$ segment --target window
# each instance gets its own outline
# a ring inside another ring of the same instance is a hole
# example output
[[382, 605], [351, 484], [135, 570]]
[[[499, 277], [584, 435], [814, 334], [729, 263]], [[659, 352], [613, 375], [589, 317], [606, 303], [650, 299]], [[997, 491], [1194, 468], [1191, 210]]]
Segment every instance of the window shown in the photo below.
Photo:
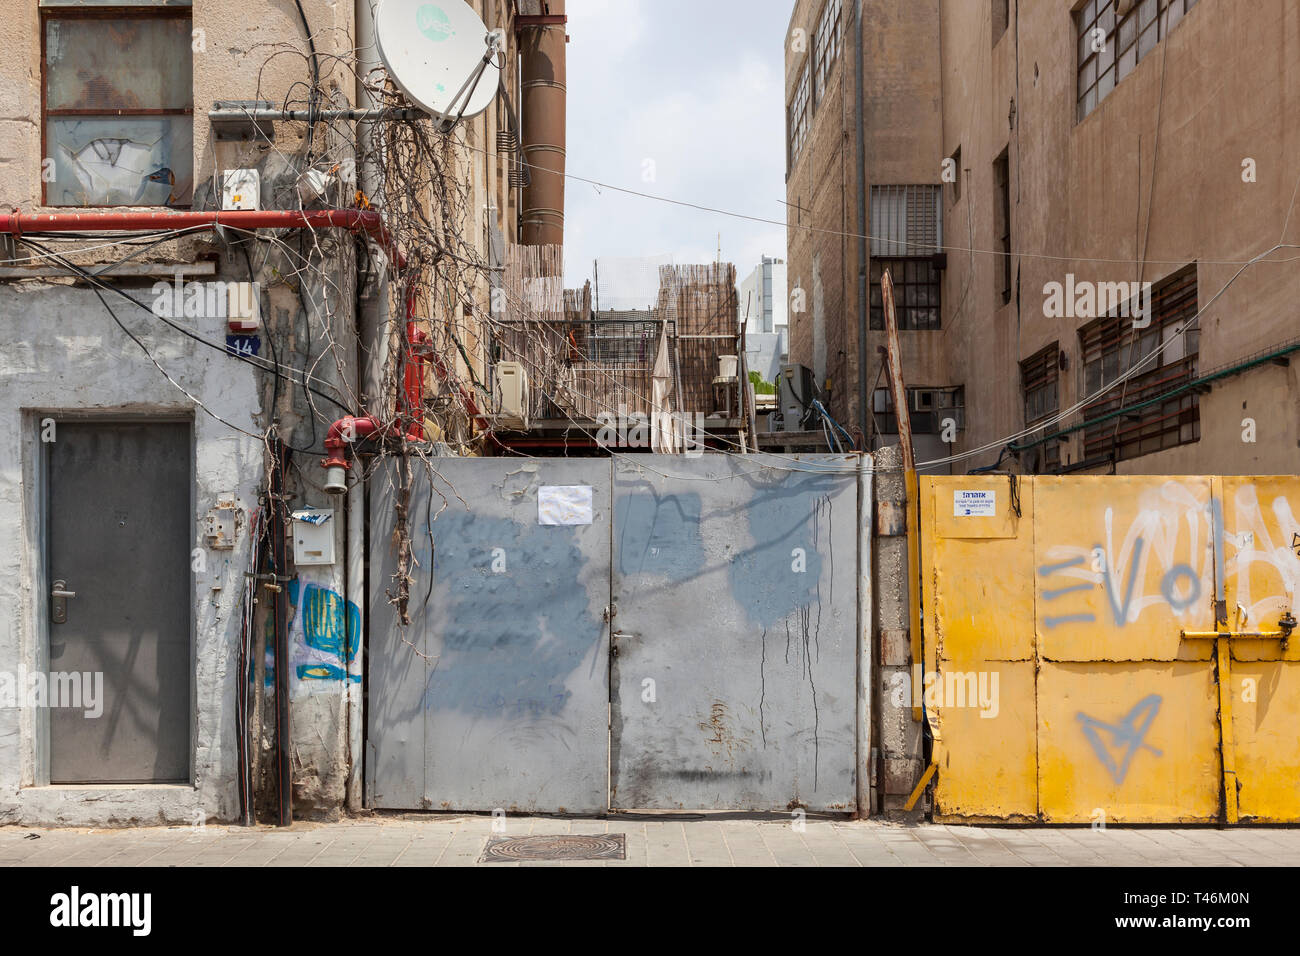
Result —
[[937, 330], [941, 328], [940, 275], [932, 257], [918, 257], [889, 259], [872, 257], [870, 261], [870, 329], [883, 330], [885, 326], [881, 278], [885, 270], [889, 270], [894, 287], [895, 311], [899, 330]]
[[826, 0], [814, 37], [814, 108], [820, 104], [829, 75], [839, 55], [842, 41], [842, 23], [841, 16], [842, 0]]
[[153, 4], [94, 9], [46, 6], [42, 11], [43, 155], [51, 160], [52, 181], [44, 181], [45, 204], [55, 206], [190, 205], [193, 186], [193, 151], [191, 17], [188, 5], [157, 6]]
[[1133, 319], [1113, 312], [1079, 329], [1082, 384], [1085, 398], [1118, 381], [1123, 373], [1134, 370], [1132, 377], [1085, 406], [1083, 416], [1087, 421], [1123, 410], [1118, 416], [1084, 429], [1084, 458], [1113, 455], [1119, 461], [1200, 440], [1198, 396], [1194, 391], [1165, 398], [1171, 392], [1196, 379], [1199, 347], [1199, 326], [1194, 320], [1197, 313], [1197, 275], [1194, 263], [1152, 286], [1148, 326], [1136, 328]]
[[[941, 434], [950, 423], [959, 429], [965, 428], [964, 405], [964, 388], [959, 386], [943, 388], [906, 388], [909, 406], [909, 422], [913, 434]], [[898, 435], [899, 431], [891, 391], [887, 388], [877, 388], [873, 394], [873, 416], [876, 434]]]
[[1090, 0], [1074, 13], [1077, 43], [1077, 120], [1081, 120], [1094, 110], [1108, 94], [1181, 20], [1198, 0]]
[[870, 187], [870, 255], [886, 257], [917, 256], [931, 256], [939, 252], [942, 242], [940, 196], [940, 187], [936, 185], [883, 185]]
[[949, 175], [951, 180], [949, 184], [949, 196], [951, 206], [961, 199], [961, 177], [962, 173], [961, 162], [961, 150], [960, 145], [949, 158]]
[[793, 166], [807, 137], [810, 118], [810, 61], [806, 61], [789, 107], [787, 120], [788, 140], [788, 168]]
[[1010, 202], [1008, 150], [1004, 148], [1001, 154], [995, 161], [993, 167], [993, 177], [996, 197], [995, 214], [995, 231], [1001, 250], [999, 284], [1001, 301], [1004, 305], [1010, 303], [1012, 284]]
[[1009, 0], [991, 0], [992, 42], [995, 46], [1005, 32], [1009, 21]]
[[[1059, 343], [1054, 342], [1020, 364], [1022, 393], [1024, 402], [1024, 419], [1026, 429], [1031, 429], [1038, 423], [1044, 423], [1044, 432], [1048, 430], [1045, 421], [1059, 411], [1059, 379], [1060, 357]], [[1050, 439], [1037, 447], [1037, 471], [1055, 471], [1060, 465], [1060, 445], [1056, 439]], [[1040, 438], [1041, 434], [1030, 437]]]

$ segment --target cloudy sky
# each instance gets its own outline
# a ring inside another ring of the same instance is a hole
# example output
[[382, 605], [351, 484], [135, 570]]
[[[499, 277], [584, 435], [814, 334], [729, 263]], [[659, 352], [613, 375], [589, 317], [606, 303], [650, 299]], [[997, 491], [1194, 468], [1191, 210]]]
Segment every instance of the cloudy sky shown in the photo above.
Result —
[[[639, 191], [780, 221], [785, 219], [783, 88], [783, 40], [794, 0], [569, 0], [567, 171], [574, 175]], [[746, 277], [763, 254], [785, 257], [785, 229], [780, 226], [749, 222], [628, 195], [569, 179], [566, 188], [565, 285], [573, 288], [592, 275], [592, 261], [599, 257], [669, 256], [674, 263], [710, 262], [716, 258], [720, 233], [722, 259], [736, 263], [738, 278]], [[616, 262], [600, 278], [604, 287]]]

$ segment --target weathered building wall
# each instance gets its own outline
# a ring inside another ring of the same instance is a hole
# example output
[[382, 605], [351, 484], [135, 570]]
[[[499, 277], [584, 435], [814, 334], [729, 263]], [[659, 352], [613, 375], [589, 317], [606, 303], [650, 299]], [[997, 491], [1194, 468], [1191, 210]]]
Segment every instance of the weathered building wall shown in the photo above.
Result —
[[[1066, 408], [1082, 397], [1077, 331], [1083, 319], [1045, 317], [1043, 286], [1073, 273], [1079, 281], [1154, 281], [1198, 260], [1198, 304], [1203, 308], [1247, 260], [1281, 241], [1298, 241], [1295, 215], [1283, 236], [1300, 143], [1293, 119], [1300, 108], [1300, 87], [1294, 77], [1300, 52], [1300, 11], [1282, 0], [1244, 7], [1221, 0], [1203, 0], [1081, 121], [1076, 122], [1075, 29], [1068, 4], [1012, 4], [1009, 28], [992, 50], [986, 5], [943, 3], [944, 156], [960, 147], [969, 173], [959, 201], [948, 207], [947, 242], [968, 245], [965, 218], [972, 215], [975, 249], [995, 249], [991, 163], [1002, 149], [1010, 147], [1012, 236], [1020, 300], [1003, 307], [997, 294], [997, 256], [950, 253], [944, 289], [944, 334], [956, 381], [965, 382], [969, 425], [957, 449], [980, 445], [1023, 427], [1017, 362], [1057, 340], [1072, 364], [1061, 376], [1060, 406]], [[1201, 441], [1118, 463], [1118, 472], [1139, 474], [1290, 472], [1300, 460], [1300, 386], [1294, 370], [1269, 366], [1217, 383], [1200, 401]], [[1295, 338], [1294, 302], [1300, 291], [1300, 274], [1289, 264], [1260, 264], [1248, 268], [1201, 319], [1200, 369], [1218, 368]], [[1077, 433], [1062, 450], [1062, 461], [1079, 462], [1083, 452]], [[1257, 444], [1241, 441], [1245, 416], [1261, 425]], [[1243, 182], [1243, 160], [1254, 159], [1258, 181]], [[948, 311], [969, 285], [963, 315]], [[990, 463], [995, 453], [972, 460], [971, 465]]]
[[[858, 424], [858, 199], [856, 136], [854, 1], [842, 0], [843, 40], [837, 63], [829, 72], [823, 97], [813, 110], [807, 142], [789, 167], [787, 178], [788, 227], [787, 268], [791, 293], [798, 287], [806, 292], [807, 310], [790, 316], [790, 361], [813, 368], [822, 387], [830, 379], [831, 411], [846, 426]], [[940, 176], [940, 105], [937, 44], [933, 41], [938, 22], [938, 0], [901, 4], [887, 0], [866, 0], [862, 3], [864, 163], [862, 189], [869, 191], [872, 185], [934, 184]], [[899, 331], [905, 380], [911, 385], [949, 385], [941, 342], [933, 331]], [[799, 0], [786, 33], [786, 112], [807, 58], [813, 57], [813, 38], [826, 0]], [[877, 378], [882, 360], [875, 350], [884, 343], [884, 332], [867, 330], [868, 391]], [[794, 30], [806, 30], [806, 52], [794, 50]], [[825, 361], [823, 369], [814, 337], [823, 341]], [[867, 201], [867, 235], [875, 235]]]

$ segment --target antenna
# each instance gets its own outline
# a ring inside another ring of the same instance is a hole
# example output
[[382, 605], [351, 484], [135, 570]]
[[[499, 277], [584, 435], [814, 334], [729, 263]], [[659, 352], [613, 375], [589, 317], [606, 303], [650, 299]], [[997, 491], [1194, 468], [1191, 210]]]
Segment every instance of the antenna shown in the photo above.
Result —
[[499, 76], [485, 82], [484, 74], [489, 66], [497, 69], [496, 59], [503, 42], [500, 30], [491, 31], [464, 0], [382, 0], [375, 14], [375, 32], [379, 54], [394, 81], [410, 101], [450, 126], [464, 117], [479, 114], [492, 103], [499, 89]]

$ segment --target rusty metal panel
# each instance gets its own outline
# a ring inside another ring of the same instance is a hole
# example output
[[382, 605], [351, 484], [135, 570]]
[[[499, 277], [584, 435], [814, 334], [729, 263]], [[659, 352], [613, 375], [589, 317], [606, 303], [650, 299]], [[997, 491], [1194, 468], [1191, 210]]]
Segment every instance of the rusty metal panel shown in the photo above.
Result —
[[1034, 538], [1037, 597], [1035, 619], [1041, 657], [1061, 661], [1126, 661], [1209, 660], [1214, 649], [1205, 642], [1183, 642], [1180, 631], [1213, 628], [1212, 597], [1214, 593], [1214, 520], [1209, 477], [1136, 477], [1122, 476], [1035, 477], [1036, 524]]
[[[610, 461], [594, 459], [435, 459], [436, 478], [417, 462], [409, 505], [415, 563], [410, 594], [411, 626], [402, 629], [388, 597], [396, 564], [392, 536], [397, 464], [392, 463], [372, 481], [371, 622], [369, 656], [368, 788], [373, 807], [477, 811], [602, 812], [607, 807], [608, 633], [604, 618], [609, 599]], [[546, 486], [590, 488], [591, 508], [566, 515], [571, 524], [541, 524], [538, 493]]]
[[611, 806], [632, 809], [850, 809], [855, 800], [856, 612], [858, 510], [856, 457], [789, 458], [756, 454], [747, 456], [629, 456], [616, 459], [613, 557], [615, 617], [611, 744]]
[[1124, 663], [1089, 661], [1074, 663], [1042, 663], [1038, 677], [1039, 749], [1039, 787], [1043, 820], [1054, 823], [1212, 822], [1219, 814], [1220, 770], [1214, 665], [1199, 661]]

